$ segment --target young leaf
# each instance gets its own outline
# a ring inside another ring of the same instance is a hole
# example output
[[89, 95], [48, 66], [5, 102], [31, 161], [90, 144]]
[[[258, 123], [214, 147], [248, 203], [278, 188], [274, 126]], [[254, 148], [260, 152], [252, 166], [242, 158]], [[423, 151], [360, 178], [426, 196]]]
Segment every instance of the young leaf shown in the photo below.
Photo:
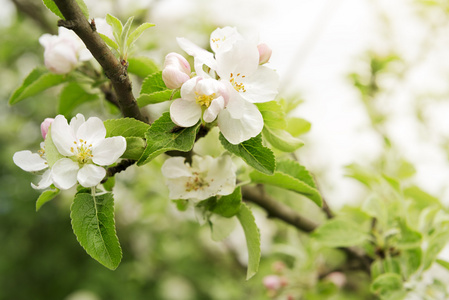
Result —
[[112, 119], [104, 121], [104, 125], [106, 129], [106, 137], [118, 136], [129, 137], [137, 137], [144, 138], [146, 133], [150, 127], [150, 125], [132, 118], [123, 118], [119, 119]]
[[72, 227], [78, 241], [90, 256], [111, 270], [117, 269], [122, 257], [122, 251], [116, 234], [114, 216], [114, 201], [111, 193], [107, 193], [93, 197], [91, 194], [83, 193], [78, 193], [75, 197], [74, 201], [71, 207], [71, 213]]
[[159, 71], [159, 68], [157, 64], [151, 59], [147, 57], [139, 56], [141, 57], [134, 57], [128, 58], [128, 62], [129, 64], [128, 68], [128, 72], [136, 75], [142, 78], [145, 78], [151, 74], [155, 73]]
[[126, 54], [128, 49], [127, 44], [128, 46], [127, 42], [128, 38], [132, 23], [133, 23], [134, 18], [133, 16], [129, 18], [125, 24], [121, 33], [119, 42], [119, 46], [124, 53], [121, 54]]
[[56, 5], [53, 0], [43, 0], [43, 2], [47, 8], [57, 16], [62, 19], [66, 19], [64, 17], [57, 6]]
[[128, 48], [142, 35], [145, 30], [151, 27], [155, 26], [155, 24], [147, 23], [143, 23], [129, 35], [129, 37], [127, 41], [127, 46]]
[[303, 134], [307, 133], [311, 128], [311, 123], [306, 120], [301, 118], [291, 117], [292, 118], [287, 118], [287, 125], [286, 129], [292, 136], [296, 137]]
[[76, 1], [80, 8], [83, 14], [86, 18], [87, 19], [89, 19], [89, 14], [87, 6], [83, 0], [76, 0]]
[[326, 222], [319, 227], [313, 232], [311, 236], [321, 244], [328, 247], [347, 247], [359, 245], [366, 241], [368, 237], [367, 233], [361, 230], [360, 226], [355, 223], [344, 220], [338, 219], [331, 219]]
[[12, 105], [17, 103], [22, 100], [35, 95], [51, 87], [61, 84], [67, 80], [67, 76], [58, 74], [50, 73], [47, 69], [38, 67], [33, 70], [25, 79], [21, 86], [17, 89], [15, 91], [9, 100], [9, 104]]
[[233, 193], [229, 195], [218, 197], [213, 197], [203, 201], [198, 204], [198, 206], [204, 206], [206, 209], [226, 218], [230, 218], [236, 215], [240, 210], [242, 202], [241, 187], [235, 189]]
[[119, 43], [121, 34], [122, 34], [123, 28], [123, 26], [120, 20], [113, 16], [109, 14], [107, 14], [106, 17], [106, 21], [112, 28], [113, 34], [115, 39], [117, 43]]
[[99, 98], [97, 94], [91, 94], [86, 92], [85, 89], [76, 82], [71, 82], [64, 87], [60, 95], [58, 107], [58, 113], [63, 114], [66, 118], [70, 118], [73, 110], [80, 105], [84, 103], [97, 100]]
[[265, 174], [272, 175], [274, 171], [276, 164], [274, 155], [272, 151], [268, 148], [262, 145], [262, 139], [260, 134], [257, 136], [241, 143], [237, 145], [234, 145], [228, 142], [224, 136], [220, 133], [219, 139], [224, 148], [228, 151], [238, 156], [243, 159], [246, 163], [255, 169]]
[[259, 103], [256, 104], [262, 115], [264, 120], [264, 125], [271, 128], [276, 129], [285, 129], [286, 127], [285, 115], [283, 111], [282, 112], [282, 107], [275, 101], [269, 101], [271, 102]]
[[433, 234], [430, 238], [428, 242], [427, 248], [425, 251], [423, 258], [423, 267], [422, 265], [423, 270], [425, 270], [431, 267], [433, 263], [436, 259], [438, 255], [445, 246], [449, 240], [449, 232], [445, 231], [439, 231], [441, 232], [437, 232]]
[[126, 137], [126, 149], [122, 156], [120, 157], [130, 159], [137, 160], [141, 157], [145, 149], [146, 145], [145, 141], [141, 138], [137, 137]]
[[173, 90], [166, 89], [166, 90], [150, 93], [152, 94], [141, 94], [136, 100], [138, 104], [139, 107], [143, 107], [150, 104], [154, 104], [163, 102], [175, 99], [180, 98], [180, 93], [181, 92], [177, 91], [173, 93]]
[[291, 190], [307, 197], [313, 201], [319, 206], [322, 207], [322, 198], [309, 172], [305, 168], [295, 161], [285, 160], [277, 163], [276, 170], [271, 177], [256, 171], [251, 172], [250, 175], [252, 182], [257, 183], [268, 184]]
[[[386, 274], [379, 275], [374, 281], [371, 285], [370, 290], [371, 288], [371, 292], [382, 297], [386, 297], [390, 295], [395, 292], [402, 290], [403, 286], [402, 279], [400, 275], [399, 274], [391, 273], [384, 273]], [[395, 299], [399, 299], [401, 298], [397, 298]]]
[[98, 33], [103, 40], [108, 46], [117, 51], [118, 51], [118, 47], [119, 47], [117, 43], [113, 40], [107, 36], [103, 34], [98, 32]]
[[151, 74], [144, 79], [141, 89], [140, 94], [150, 94], [156, 92], [168, 90], [162, 78], [162, 71], [160, 71], [155, 73]]
[[304, 145], [303, 141], [297, 138], [293, 137], [290, 133], [286, 131], [281, 129], [271, 128], [267, 126], [264, 126], [263, 131], [263, 135], [270, 144], [274, 147], [284, 152], [292, 152], [298, 149]]
[[247, 205], [243, 203], [237, 217], [241, 224], [245, 234], [248, 251], [248, 264], [247, 275], [246, 279], [248, 280], [256, 274], [258, 270], [260, 259], [261, 254], [260, 245], [260, 235], [259, 230], [256, 224], [255, 219], [251, 211]]
[[171, 121], [169, 113], [168, 112], [163, 114], [160, 118], [153, 123], [145, 135], [147, 140], [147, 147], [137, 163], [140, 166], [149, 162], [159, 155], [167, 151], [176, 150], [185, 152], [190, 151], [193, 147], [197, 133], [201, 123], [200, 121], [194, 126], [187, 128], [179, 127]]
[[41, 194], [37, 200], [36, 205], [36, 211], [40, 211], [38, 210], [46, 203], [53, 199], [59, 194], [60, 190], [56, 188], [55, 190], [47, 190], [41, 193]]

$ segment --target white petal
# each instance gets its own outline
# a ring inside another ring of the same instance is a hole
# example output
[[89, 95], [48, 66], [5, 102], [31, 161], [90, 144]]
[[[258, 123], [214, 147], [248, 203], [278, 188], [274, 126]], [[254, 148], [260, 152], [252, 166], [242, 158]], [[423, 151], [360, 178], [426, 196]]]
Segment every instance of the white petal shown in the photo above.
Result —
[[195, 76], [184, 83], [181, 88], [181, 97], [183, 100], [187, 100], [196, 101], [195, 98], [195, 88], [198, 82], [198, 81], [202, 80], [202, 78], [198, 76]]
[[220, 51], [226, 51], [231, 48], [235, 41], [243, 39], [243, 38], [238, 32], [235, 27], [230, 27], [229, 26], [222, 28], [218, 28], [211, 33], [210, 40], [210, 46], [212, 50], [216, 53]]
[[44, 61], [45, 65], [48, 69], [54, 73], [59, 74], [64, 74], [68, 73], [73, 70], [76, 66], [78, 62], [77, 55], [73, 48], [69, 45], [61, 42], [58, 42], [51, 45], [45, 49], [44, 54]]
[[256, 45], [251, 42], [243, 40], [240, 40], [235, 42], [230, 50], [226, 51], [221, 51], [216, 54], [217, 68], [216, 70], [218, 75], [222, 78], [226, 80], [230, 79], [231, 72], [235, 76], [240, 73], [243, 76], [248, 76], [255, 72], [259, 64], [259, 53]]
[[78, 113], [75, 117], [72, 118], [70, 122], [70, 126], [72, 129], [75, 136], [77, 135], [78, 128], [85, 122], [85, 118], [82, 114]]
[[106, 166], [112, 164], [117, 161], [118, 158], [125, 152], [126, 148], [126, 139], [121, 136], [116, 136], [114, 137], [107, 138], [100, 142], [95, 146], [93, 147], [92, 152], [93, 157], [92, 160], [95, 164]]
[[235, 189], [236, 183], [236, 170], [229, 155], [223, 155], [214, 160], [213, 164], [209, 169], [208, 173], [206, 177], [206, 181], [210, 183], [209, 188], [214, 191], [214, 195], [228, 195], [232, 193]]
[[106, 174], [106, 170], [102, 167], [97, 166], [92, 164], [85, 164], [79, 171], [77, 175], [77, 179], [80, 184], [84, 187], [92, 187], [98, 185], [105, 176]]
[[22, 169], [28, 172], [40, 171], [48, 167], [47, 161], [40, 156], [40, 155], [36, 153], [32, 153], [32, 152], [28, 150], [25, 150], [17, 152], [13, 155], [13, 160], [16, 165]]
[[214, 70], [217, 68], [217, 63], [212, 53], [198, 46], [187, 39], [183, 38], [177, 38], [178, 45], [188, 54], [194, 57], [194, 64], [195, 70], [197, 74], [204, 77], [208, 77], [207, 73], [203, 69], [203, 64]]
[[218, 116], [218, 126], [220, 130], [226, 139], [232, 144], [238, 144], [249, 139], [258, 135], [262, 131], [263, 127], [263, 120], [262, 116], [260, 112], [255, 105], [246, 101], [242, 101], [242, 108], [243, 114], [241, 118], [237, 119], [232, 117], [228, 109], [224, 109]]
[[105, 127], [103, 123], [100, 118], [94, 117], [90, 117], [87, 121], [80, 125], [76, 134], [77, 139], [82, 139], [83, 141], [87, 141], [87, 144], [92, 144], [94, 148], [98, 143], [104, 140], [106, 135], [106, 131]]
[[243, 96], [242, 97], [249, 101], [253, 103], [258, 103], [270, 101], [274, 100], [278, 93], [279, 81], [279, 77], [276, 71], [264, 66], [260, 66], [255, 73], [242, 79], [242, 82], [245, 87], [246, 92], [239, 93]]
[[57, 41], [57, 36], [56, 36], [49, 34], [43, 34], [39, 39], [39, 43], [44, 47], [46, 48], [50, 46], [56, 39]]
[[196, 124], [201, 117], [202, 110], [200, 105], [198, 105], [195, 101], [185, 100], [181, 98], [173, 101], [170, 107], [170, 115], [173, 122], [179, 126], [184, 127], [190, 127]]
[[220, 96], [212, 101], [210, 106], [204, 112], [203, 117], [204, 121], [209, 123], [214, 121], [217, 117], [220, 112], [224, 109], [225, 103], [224, 99]]
[[71, 127], [69, 126], [65, 117], [61, 115], [57, 115], [50, 128], [51, 132], [51, 137], [56, 147], [61, 154], [65, 156], [71, 156], [74, 154], [70, 149], [74, 147], [74, 143], [76, 140], [74, 133]]
[[161, 169], [163, 176], [167, 178], [171, 178], [188, 177], [192, 176], [192, 172], [189, 166], [185, 164], [185, 158], [183, 157], [171, 157], [166, 160], [163, 165]]
[[53, 165], [51, 174], [51, 178], [56, 187], [60, 189], [65, 190], [70, 188], [76, 184], [77, 180], [77, 174], [79, 170], [79, 165], [75, 162], [68, 158], [62, 158]]
[[188, 191], [186, 189], [187, 183], [189, 179], [188, 177], [181, 177], [177, 178], [167, 178], [166, 180], [166, 184], [169, 190], [169, 198], [172, 199], [187, 199], [196, 198], [197, 194], [196, 190]]
[[48, 170], [43, 173], [43, 174], [41, 179], [37, 185], [34, 185], [32, 182], [31, 185], [34, 189], [45, 189], [49, 187], [53, 182], [51, 178], [51, 169]]

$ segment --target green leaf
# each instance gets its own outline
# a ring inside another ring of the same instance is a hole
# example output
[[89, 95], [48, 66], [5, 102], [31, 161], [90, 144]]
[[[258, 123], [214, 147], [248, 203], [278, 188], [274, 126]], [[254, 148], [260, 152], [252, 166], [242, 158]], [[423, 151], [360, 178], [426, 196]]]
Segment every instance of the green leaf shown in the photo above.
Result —
[[114, 216], [114, 201], [111, 193], [100, 194], [94, 197], [90, 194], [82, 193], [78, 193], [75, 197], [74, 201], [71, 207], [71, 213], [72, 227], [78, 241], [90, 256], [111, 270], [117, 269], [122, 257], [122, 251], [116, 234]]
[[84, 103], [97, 100], [99, 98], [97, 94], [93, 94], [87, 93], [83, 87], [76, 82], [71, 82], [64, 87], [61, 93], [59, 98], [58, 113], [63, 114], [66, 118], [70, 118], [74, 109], [80, 105]]
[[281, 106], [275, 101], [269, 101], [271, 102], [260, 103], [256, 103], [257, 106], [261, 113], [263, 117], [264, 123], [265, 126], [270, 127], [274, 129], [285, 129], [286, 127], [285, 114], [283, 111]]
[[428, 244], [423, 257], [423, 270], [430, 268], [443, 248], [445, 247], [449, 240], [449, 232], [444, 231], [438, 232], [437, 230], [430, 238], [428, 242]]
[[304, 145], [303, 141], [299, 139], [294, 137], [288, 132], [284, 130], [280, 129], [271, 128], [265, 125], [263, 129], [263, 134], [267, 141], [274, 147], [282, 151], [287, 152], [292, 152], [298, 149]]
[[83, 0], [76, 0], [76, 1], [80, 8], [83, 14], [86, 18], [87, 19], [89, 19], [89, 12], [87, 6]]
[[[64, 158], [64, 156], [60, 154], [53, 142], [51, 136], [51, 131], [52, 130], [48, 130], [44, 143], [45, 143], [45, 155], [49, 166], [52, 167], [59, 159]], [[50, 128], [51, 129], [51, 125]]]
[[143, 107], [150, 104], [154, 104], [172, 100], [175, 99], [180, 98], [180, 94], [179, 90], [174, 92], [175, 91], [171, 90], [167, 89], [167, 90], [156, 92], [149, 94], [142, 94], [137, 98], [137, 102], [139, 107]]
[[120, 54], [126, 54], [128, 49], [127, 45], [128, 45], [127, 41], [129, 36], [130, 29], [134, 19], [133, 15], [132, 17], [128, 18], [128, 19], [124, 26], [120, 36], [119, 42], [119, 46], [123, 52], [123, 53]]
[[421, 248], [413, 248], [415, 249], [410, 249], [402, 251], [400, 256], [401, 262], [401, 267], [402, 273], [405, 278], [409, 278], [412, 275], [418, 270], [421, 265], [422, 258], [423, 254]]
[[141, 89], [140, 94], [150, 94], [156, 92], [168, 90], [162, 78], [162, 71], [160, 71], [155, 73], [151, 74], [144, 79]]
[[441, 207], [441, 204], [439, 200], [435, 197], [420, 189], [420, 188], [416, 186], [412, 186], [410, 187], [405, 189], [404, 191], [404, 195], [409, 198], [411, 198], [418, 209], [425, 209], [426, 207], [435, 205], [436, 206]]
[[150, 75], [159, 71], [159, 68], [157, 64], [151, 59], [147, 57], [139, 56], [141, 57], [132, 57], [128, 59], [129, 66], [128, 67], [128, 72], [136, 75], [142, 78], [144, 78]]
[[123, 29], [123, 26], [120, 20], [113, 16], [109, 14], [107, 14], [106, 17], [106, 21], [112, 28], [113, 34], [115, 39], [117, 43], [120, 41], [120, 37], [122, 33]]
[[139, 121], [133, 118], [122, 118], [120, 119], [112, 119], [104, 121], [104, 125], [106, 129], [106, 137], [118, 136], [129, 137], [138, 137], [143, 138], [145, 137], [145, 133], [149, 130], [150, 126], [149, 124]]
[[98, 32], [98, 33], [103, 40], [108, 46], [117, 51], [118, 51], [118, 47], [119, 47], [117, 43], [113, 40], [107, 36], [103, 34]]
[[291, 117], [292, 118], [287, 118], [287, 125], [286, 129], [292, 136], [296, 137], [303, 134], [307, 133], [311, 128], [311, 123], [306, 120], [301, 118]]
[[237, 217], [241, 224], [244, 231], [248, 250], [248, 264], [247, 275], [246, 279], [248, 280], [256, 274], [258, 270], [260, 259], [261, 254], [260, 245], [260, 235], [259, 230], [256, 224], [255, 219], [251, 211], [247, 205], [241, 205], [241, 209], [237, 215]]
[[386, 297], [392, 293], [398, 291], [402, 290], [403, 286], [402, 281], [402, 279], [400, 275], [395, 273], [386, 273], [377, 277], [371, 285], [370, 290], [371, 288], [371, 292], [382, 297]]
[[220, 133], [219, 139], [224, 148], [228, 151], [238, 156], [244, 160], [248, 165], [261, 172], [269, 175], [273, 174], [276, 164], [274, 155], [272, 151], [268, 148], [262, 145], [262, 139], [260, 133], [259, 135], [241, 143], [237, 145], [234, 145], [228, 142], [224, 136]]
[[355, 223], [344, 220], [338, 219], [332, 219], [327, 221], [319, 227], [313, 232], [311, 236], [313, 237], [321, 244], [328, 247], [347, 247], [359, 245], [366, 241], [368, 237], [367, 233], [361, 230], [360, 226]]
[[167, 151], [176, 150], [185, 152], [190, 151], [193, 147], [197, 133], [201, 124], [200, 120], [196, 125], [188, 128], [183, 128], [178, 126], [171, 121], [170, 114], [167, 112], [162, 115], [159, 119], [154, 122], [146, 133], [147, 147], [137, 163], [140, 166], [146, 164], [159, 155]]
[[318, 206], [322, 207], [322, 199], [320, 194], [316, 187], [316, 186], [312, 177], [305, 167], [294, 161], [290, 160], [285, 160], [277, 163], [276, 170], [271, 177], [256, 171], [251, 172], [250, 175], [252, 182], [273, 185], [296, 192], [314, 201]]
[[235, 229], [236, 222], [236, 218], [226, 218], [216, 214], [212, 214], [209, 219], [209, 223], [211, 231], [211, 236], [212, 240], [217, 241], [221, 241], [227, 237], [228, 237], [231, 232]]
[[443, 267], [449, 271], [449, 262], [446, 261], [441, 259], [436, 259], [436, 262]]
[[240, 210], [242, 202], [241, 187], [237, 187], [232, 194], [218, 197], [212, 197], [199, 203], [198, 206], [203, 207], [208, 210], [213, 212], [221, 216], [228, 218], [235, 216]]
[[137, 137], [126, 137], [126, 149], [122, 156], [120, 157], [130, 159], [137, 160], [141, 157], [145, 149], [146, 145], [145, 141], [141, 138]]
[[59, 194], [60, 190], [56, 188], [57, 189], [51, 190], [47, 190], [41, 193], [41, 194], [37, 200], [36, 205], [36, 211], [40, 211], [38, 210], [46, 203], [53, 199]]
[[420, 232], [413, 230], [409, 227], [407, 225], [405, 222], [400, 220], [399, 222], [400, 230], [400, 237], [397, 242], [396, 247], [400, 249], [409, 249], [413, 248], [420, 247], [420, 246], [422, 242], [422, 236]]
[[127, 41], [127, 46], [128, 48], [142, 35], [145, 30], [151, 27], [155, 26], [155, 24], [147, 23], [143, 23], [129, 35], [129, 37]]
[[33, 70], [25, 79], [21, 86], [17, 89], [15, 91], [9, 100], [9, 104], [12, 105], [17, 103], [27, 98], [35, 95], [51, 87], [61, 84], [67, 80], [67, 76], [58, 74], [51, 73], [45, 68], [38, 67]]
[[43, 2], [47, 8], [57, 16], [62, 19], [65, 19], [61, 12], [60, 12], [59, 8], [58, 8], [53, 0], [43, 0]]

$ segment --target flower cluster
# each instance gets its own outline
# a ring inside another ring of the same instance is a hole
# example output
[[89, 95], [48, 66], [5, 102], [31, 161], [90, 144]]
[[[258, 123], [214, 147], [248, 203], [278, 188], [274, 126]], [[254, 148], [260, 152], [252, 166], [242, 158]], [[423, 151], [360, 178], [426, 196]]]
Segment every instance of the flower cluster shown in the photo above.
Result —
[[81, 39], [72, 31], [63, 27], [59, 27], [59, 35], [44, 34], [39, 39], [40, 44], [45, 48], [44, 53], [44, 62], [46, 67], [52, 72], [58, 74], [65, 74], [75, 69], [79, 62], [90, 60], [92, 56], [89, 50], [85, 46]]
[[279, 79], [275, 71], [263, 65], [268, 61], [271, 55], [271, 49], [265, 44], [258, 44], [252, 40], [244, 39], [235, 28], [227, 27], [216, 29], [210, 36], [210, 46], [214, 53], [201, 48], [185, 38], [177, 38], [178, 43], [183, 50], [194, 58], [195, 75], [190, 79], [190, 66], [186, 59], [177, 53], [171, 53], [167, 55], [163, 72], [163, 79], [168, 88], [181, 88], [181, 98], [174, 100], [170, 107], [170, 113], [172, 121], [182, 127], [189, 127], [194, 125], [200, 118], [209, 123], [216, 121], [221, 132], [228, 141], [233, 144], [238, 144], [259, 134], [263, 128], [263, 117], [254, 103], [259, 103], [274, 100], [277, 94]]
[[[86, 121], [83, 115], [78, 114], [70, 121], [70, 125], [64, 116], [59, 115], [54, 119], [46, 119], [41, 125], [42, 136], [47, 141], [41, 144], [41, 149], [36, 153], [27, 150], [16, 152], [13, 157], [14, 163], [25, 171], [34, 172], [39, 172], [46, 170], [43, 174], [41, 180], [38, 185], [31, 185], [35, 188], [40, 189], [48, 188], [52, 183], [60, 189], [68, 189], [74, 186], [78, 182], [84, 187], [93, 187], [99, 184], [106, 174], [106, 171], [103, 166], [108, 166], [116, 162], [126, 149], [126, 141], [124, 137], [118, 136], [106, 138], [106, 130], [102, 121], [96, 117], [91, 117]], [[55, 151], [52, 156], [58, 158], [51, 162], [47, 160], [45, 146], [47, 142], [54, 145]]]

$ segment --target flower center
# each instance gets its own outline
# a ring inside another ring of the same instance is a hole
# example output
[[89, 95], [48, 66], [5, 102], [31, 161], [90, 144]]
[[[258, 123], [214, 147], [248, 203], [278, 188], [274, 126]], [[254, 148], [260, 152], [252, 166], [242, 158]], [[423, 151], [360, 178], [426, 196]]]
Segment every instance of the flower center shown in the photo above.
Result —
[[209, 183], [205, 181], [206, 180], [199, 175], [201, 174], [197, 172], [193, 172], [193, 177], [187, 182], [186, 183], [186, 191], [189, 192], [194, 190], [195, 191], [202, 189], [205, 187], [209, 187]]
[[[230, 75], [230, 82], [233, 86], [236, 91], [239, 92], [246, 92], [246, 90], [244, 84], [241, 82], [239, 82], [241, 79], [245, 78], [245, 75], [241, 75], [239, 72], [234, 78], [234, 74], [232, 72]], [[240, 80], [239, 79], [240, 76]]]
[[216, 94], [214, 93], [210, 95], [201, 94], [203, 95], [201, 95], [197, 92], [195, 92], [196, 96], [195, 97], [196, 101], [199, 105], [204, 106], [207, 108], [209, 107], [212, 101], [216, 98]]
[[87, 145], [87, 142], [81, 139], [78, 140], [80, 141], [73, 141], [77, 148], [71, 147], [71, 152], [74, 154], [75, 158], [80, 164], [84, 164], [88, 162], [92, 159], [93, 155], [92, 154], [92, 144]]

